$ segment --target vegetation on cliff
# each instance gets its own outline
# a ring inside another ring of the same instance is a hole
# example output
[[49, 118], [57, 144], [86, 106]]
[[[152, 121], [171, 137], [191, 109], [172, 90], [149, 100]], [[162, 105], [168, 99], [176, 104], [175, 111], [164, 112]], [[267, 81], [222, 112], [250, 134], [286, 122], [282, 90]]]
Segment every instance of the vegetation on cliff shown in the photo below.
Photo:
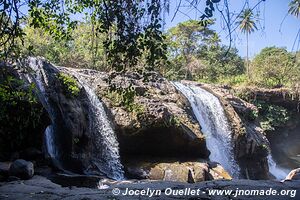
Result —
[[24, 81], [18, 79], [8, 72], [5, 68], [1, 68], [0, 75], [0, 146], [0, 150], [2, 157], [4, 152], [12, 152], [25, 149], [31, 146], [40, 149], [42, 145], [43, 137], [41, 129], [46, 128], [42, 125], [45, 120], [45, 112], [43, 108], [39, 102], [38, 102], [34, 92], [35, 84], [25, 85]]

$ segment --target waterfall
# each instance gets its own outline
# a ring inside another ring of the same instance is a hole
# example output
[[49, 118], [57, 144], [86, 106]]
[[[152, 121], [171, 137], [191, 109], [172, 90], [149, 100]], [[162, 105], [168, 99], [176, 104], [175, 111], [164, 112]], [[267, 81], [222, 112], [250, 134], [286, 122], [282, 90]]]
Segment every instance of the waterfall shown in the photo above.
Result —
[[[46, 92], [46, 88], [49, 87], [47, 75], [47, 73], [43, 67], [42, 68], [43, 65], [42, 60], [37, 59], [33, 58], [29, 58], [29, 68], [29, 72], [25, 73], [23, 78], [29, 82], [29, 83], [33, 83], [36, 85], [37, 89], [37, 93], [36, 93], [40, 102], [41, 102], [43, 106], [46, 110], [50, 118], [52, 123], [54, 123], [55, 119], [55, 113], [50, 104], [48, 96]], [[47, 127], [44, 133], [45, 143], [47, 152], [49, 156], [53, 159], [57, 159], [59, 155], [55, 145], [54, 126], [54, 124], [52, 124]]]
[[282, 180], [288, 175], [289, 171], [290, 170], [286, 170], [278, 166], [277, 165], [275, 161], [274, 161], [272, 156], [271, 153], [270, 153], [267, 158], [268, 159], [269, 171], [277, 180]]
[[117, 139], [112, 127], [108, 118], [104, 107], [102, 103], [91, 87], [89, 86], [79, 74], [80, 73], [71, 72], [78, 80], [79, 82], [84, 88], [87, 94], [89, 101], [89, 117], [94, 123], [90, 123], [90, 131], [93, 132], [94, 138], [94, 144], [95, 152], [99, 152], [97, 159], [101, 160], [101, 166], [99, 163], [96, 159], [94, 162], [98, 169], [113, 178], [119, 180], [123, 179], [124, 177], [123, 167], [120, 161], [119, 150], [118, 146], [119, 146]]
[[53, 125], [49, 125], [46, 129], [45, 131], [45, 135], [44, 139], [45, 137], [46, 148], [48, 153], [51, 158], [56, 158], [57, 156], [57, 152], [55, 147], [54, 138], [53, 140], [54, 136], [54, 132]]
[[[79, 85], [85, 90], [88, 108], [89, 128], [89, 132], [92, 138], [91, 140], [92, 150], [91, 155], [88, 155], [89, 157], [90, 166], [94, 166], [102, 173], [111, 178], [119, 180], [124, 178], [123, 166], [120, 161], [118, 142], [103, 105], [93, 90], [81, 77], [77, 72], [71, 70], [67, 73], [73, 74], [78, 80]], [[47, 63], [43, 59], [35, 58], [28, 58], [28, 71], [23, 74], [23, 79], [27, 80], [30, 83], [35, 83], [37, 90], [37, 95], [43, 106], [47, 111], [51, 120], [52, 124], [45, 129], [45, 143], [49, 156], [54, 160], [58, 161], [59, 159], [60, 153], [56, 146], [57, 142], [58, 142], [56, 136], [58, 127], [56, 126], [57, 114], [49, 100], [49, 88], [51, 93], [56, 88], [50, 88], [54, 86], [49, 84], [49, 79], [57, 78], [56, 74], [62, 69], [69, 71], [65, 68], [59, 68]], [[88, 174], [89, 167], [85, 172]]]
[[182, 92], [186, 96], [190, 103], [192, 107], [194, 113], [201, 127], [201, 130], [206, 137], [207, 148], [211, 151], [210, 157], [209, 155], [210, 160], [218, 162], [234, 177], [239, 177], [239, 167], [234, 158], [231, 131], [223, 108], [218, 98], [212, 94], [205, 90], [199, 87], [193, 86], [186, 86], [181, 83], [175, 82], [174, 84], [176, 88]]

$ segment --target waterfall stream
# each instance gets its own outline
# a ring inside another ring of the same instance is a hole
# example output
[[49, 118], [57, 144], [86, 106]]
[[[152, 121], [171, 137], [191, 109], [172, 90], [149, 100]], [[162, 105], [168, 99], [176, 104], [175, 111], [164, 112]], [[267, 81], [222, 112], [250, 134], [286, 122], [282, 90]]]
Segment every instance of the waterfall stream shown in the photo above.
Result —
[[[89, 128], [90, 133], [93, 138], [91, 142], [92, 148], [92, 154], [90, 159], [91, 165], [95, 166], [102, 173], [111, 178], [119, 180], [124, 178], [123, 166], [120, 161], [118, 142], [115, 134], [108, 118], [106, 112], [102, 103], [89, 85], [81, 79], [81, 75], [74, 71], [69, 72], [76, 77], [80, 86], [85, 90], [88, 108]], [[48, 89], [52, 87], [48, 82], [48, 78], [55, 75], [60, 69], [52, 65], [46, 69], [45, 68], [45, 64], [42, 59], [34, 58], [29, 58], [29, 71], [22, 76], [30, 83], [34, 83], [37, 87], [37, 94], [39, 99], [43, 106], [47, 111], [51, 120], [52, 124], [45, 129], [45, 143], [49, 156], [57, 161], [59, 160], [60, 153], [56, 147], [56, 136], [57, 132], [56, 121], [57, 112], [52, 107], [52, 105], [49, 101], [49, 93]]]
[[275, 161], [273, 159], [272, 155], [270, 154], [269, 153], [268, 158], [269, 172], [274, 176], [275, 176], [277, 180], [282, 180], [288, 175], [289, 171], [290, 170], [286, 170], [278, 166], [277, 165]]
[[90, 103], [89, 110], [89, 116], [93, 123], [90, 123], [90, 130], [94, 135], [94, 141], [95, 145], [94, 146], [95, 150], [93, 151], [99, 152], [98, 159], [101, 160], [101, 167], [98, 163], [100, 162], [93, 162], [98, 168], [99, 170], [111, 175], [115, 179], [120, 180], [124, 178], [123, 166], [120, 161], [119, 150], [118, 146], [119, 146], [117, 139], [109, 120], [103, 105], [94, 91], [84, 80], [80, 75], [80, 74], [72, 71], [71, 74], [73, 74], [86, 91]]
[[207, 148], [211, 151], [210, 157], [209, 157], [211, 161], [215, 161], [220, 163], [233, 177], [238, 178], [239, 174], [239, 167], [234, 158], [232, 141], [231, 136], [231, 131], [223, 108], [218, 98], [212, 94], [205, 90], [199, 87], [182, 85], [184, 84], [176, 82], [174, 84], [178, 90], [179, 90], [186, 96], [190, 103], [192, 107], [194, 113], [201, 127], [201, 130], [206, 137]]

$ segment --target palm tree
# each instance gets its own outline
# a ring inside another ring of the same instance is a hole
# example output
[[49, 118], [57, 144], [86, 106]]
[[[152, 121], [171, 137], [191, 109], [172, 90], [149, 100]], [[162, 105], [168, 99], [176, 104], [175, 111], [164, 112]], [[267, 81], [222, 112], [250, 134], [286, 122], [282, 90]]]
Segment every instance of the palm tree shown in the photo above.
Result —
[[296, 16], [297, 18], [300, 17], [300, 0], [292, 0], [289, 4], [289, 8], [288, 13], [290, 13], [292, 15]]
[[236, 22], [239, 26], [240, 29], [242, 33], [246, 34], [247, 48], [247, 56], [246, 61], [247, 69], [246, 67], [247, 73], [248, 78], [250, 78], [249, 61], [249, 51], [248, 47], [249, 35], [254, 32], [257, 28], [254, 18], [253, 13], [251, 9], [248, 8], [243, 11], [242, 12], [238, 17], [238, 21]]

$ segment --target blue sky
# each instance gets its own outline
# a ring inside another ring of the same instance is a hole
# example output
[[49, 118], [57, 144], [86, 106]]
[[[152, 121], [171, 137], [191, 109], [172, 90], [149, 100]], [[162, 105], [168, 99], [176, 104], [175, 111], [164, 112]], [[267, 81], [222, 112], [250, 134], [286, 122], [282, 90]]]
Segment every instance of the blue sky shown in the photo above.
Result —
[[[296, 36], [300, 27], [300, 20], [295, 17], [290, 15], [286, 16], [288, 11], [288, 4], [291, 0], [266, 0], [266, 2], [261, 4], [257, 9], [261, 12], [259, 17], [260, 21], [259, 30], [254, 33], [250, 35], [249, 42], [249, 54], [251, 58], [256, 54], [260, 52], [261, 49], [265, 47], [270, 46], [286, 47], [290, 51], [291, 51], [296, 38]], [[191, 9], [186, 7], [180, 9], [183, 13], [178, 12], [176, 16], [172, 22], [171, 20], [173, 17], [176, 5], [180, 0], [172, 0], [170, 8], [170, 13], [166, 14], [165, 21], [165, 30], [181, 22], [190, 19], [199, 19], [200, 14], [195, 9]], [[234, 39], [233, 45], [238, 49], [241, 56], [246, 56], [246, 37], [238, 30], [234, 35], [233, 33]], [[217, 20], [215, 25], [212, 28], [221, 34], [222, 43], [228, 44], [229, 39], [225, 37], [229, 34], [223, 30], [222, 25], [221, 15], [217, 12], [215, 16]], [[230, 6], [230, 12], [239, 12], [243, 5], [241, 0], [229, 0]], [[250, 7], [254, 6], [257, 2], [257, 0], [250, 0]], [[199, 10], [203, 11], [205, 7], [200, 5]], [[298, 40], [293, 50], [297, 50]], [[205, 2], [204, 0], [201, 1]]]

